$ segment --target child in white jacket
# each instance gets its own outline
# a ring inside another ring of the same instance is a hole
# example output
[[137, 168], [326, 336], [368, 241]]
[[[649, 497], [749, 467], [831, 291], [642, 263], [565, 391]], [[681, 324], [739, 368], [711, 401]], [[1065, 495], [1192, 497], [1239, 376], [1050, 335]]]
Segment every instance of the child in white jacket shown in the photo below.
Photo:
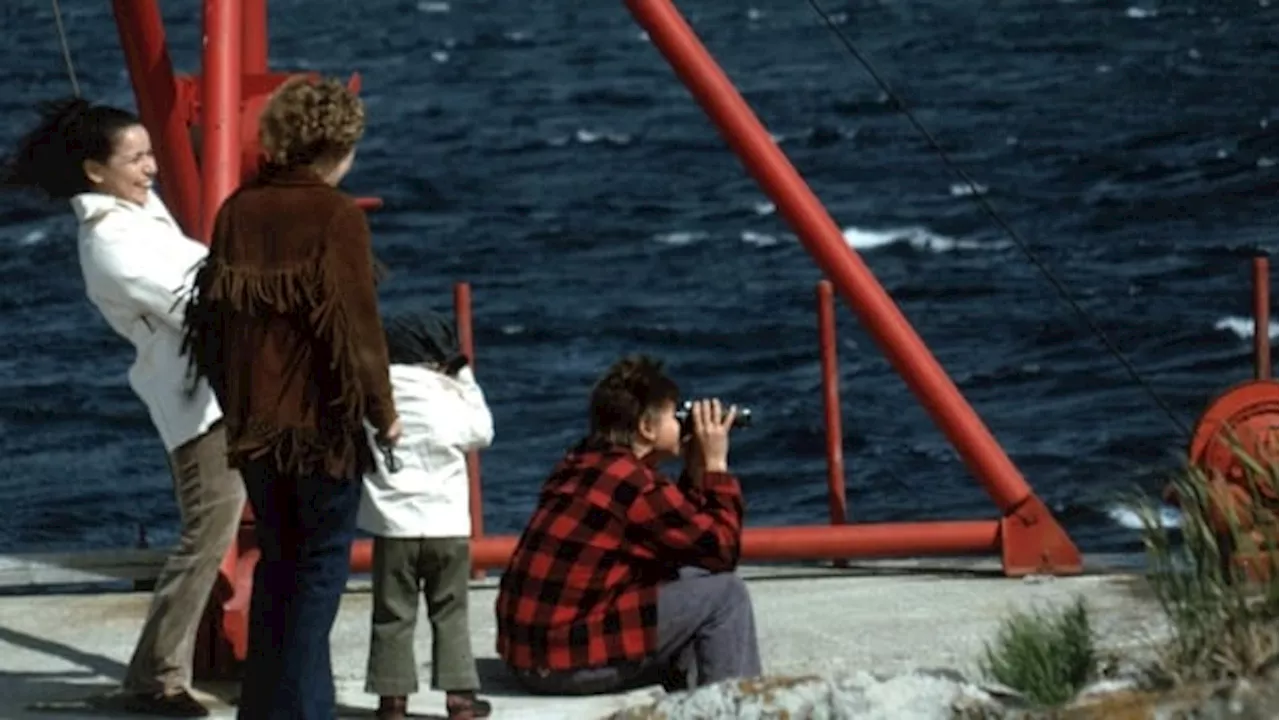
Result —
[[442, 317], [427, 310], [385, 321], [393, 393], [404, 431], [392, 457], [377, 455], [375, 470], [365, 475], [358, 527], [374, 536], [372, 629], [365, 691], [379, 695], [378, 719], [399, 720], [407, 715], [407, 696], [419, 690], [413, 644], [420, 592], [425, 598], [432, 630], [432, 687], [446, 692], [447, 716], [453, 720], [488, 717], [490, 704], [474, 696], [480, 684], [470, 643], [468, 616], [468, 584], [470, 568], [469, 484], [465, 458], [468, 451], [489, 446], [493, 437], [492, 416], [465, 356], [459, 351], [454, 328]]

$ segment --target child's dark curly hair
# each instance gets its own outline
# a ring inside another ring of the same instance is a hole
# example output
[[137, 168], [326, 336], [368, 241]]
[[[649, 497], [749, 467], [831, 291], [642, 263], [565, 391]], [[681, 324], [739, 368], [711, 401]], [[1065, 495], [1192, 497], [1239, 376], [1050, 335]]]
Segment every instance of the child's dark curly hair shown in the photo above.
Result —
[[361, 100], [336, 79], [326, 78], [318, 80], [305, 76], [289, 79], [277, 89], [262, 111], [259, 122], [259, 141], [268, 163], [278, 167], [298, 167], [320, 162], [333, 162], [341, 159], [354, 148], [364, 133], [364, 109]]
[[588, 443], [595, 445], [629, 445], [633, 442], [641, 420], [645, 414], [660, 411], [667, 403], [675, 404], [680, 396], [678, 385], [664, 373], [661, 361], [642, 355], [631, 355], [620, 360], [610, 367], [594, 386], [590, 398]]

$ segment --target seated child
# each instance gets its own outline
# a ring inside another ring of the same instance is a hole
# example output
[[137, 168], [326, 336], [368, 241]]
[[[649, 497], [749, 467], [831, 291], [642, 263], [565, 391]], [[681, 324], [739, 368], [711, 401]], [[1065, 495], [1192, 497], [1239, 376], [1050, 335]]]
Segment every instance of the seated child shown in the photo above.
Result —
[[[590, 428], [586, 438], [567, 453], [543, 484], [536, 507], [501, 580], [496, 606], [498, 654], [533, 693], [576, 695], [615, 692], [659, 681], [670, 690], [696, 685], [761, 673], [752, 605], [746, 586], [734, 572], [739, 558], [744, 508], [740, 485], [728, 468], [729, 431], [736, 411], [723, 411], [718, 400], [694, 402], [688, 439], [675, 413], [680, 391], [657, 362], [641, 356], [618, 361], [596, 384], [590, 398]], [[662, 474], [655, 465], [683, 453], [686, 468], [678, 483]]]
[[449, 322], [434, 312], [418, 312], [385, 322], [393, 394], [404, 432], [392, 455], [376, 457], [376, 468], [365, 476], [357, 525], [374, 536], [372, 627], [365, 691], [379, 695], [379, 720], [401, 720], [407, 716], [407, 696], [419, 690], [413, 643], [420, 591], [425, 599], [432, 628], [432, 687], [445, 690], [448, 719], [459, 720], [488, 717], [490, 704], [475, 697], [480, 684], [470, 644], [468, 617], [468, 585], [470, 569], [469, 485], [464, 453], [490, 445], [493, 437], [493, 418]]

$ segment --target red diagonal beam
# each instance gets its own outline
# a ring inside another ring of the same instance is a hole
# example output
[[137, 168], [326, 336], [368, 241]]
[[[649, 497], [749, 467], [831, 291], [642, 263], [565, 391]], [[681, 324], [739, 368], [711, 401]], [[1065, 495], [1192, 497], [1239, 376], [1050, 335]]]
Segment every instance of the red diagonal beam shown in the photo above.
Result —
[[[626, 0], [627, 6], [756, 181], [776, 205], [813, 259], [848, 301], [866, 329], [1006, 517], [1018, 514], [1019, 533], [1033, 529], [1041, 546], [1032, 559], [1044, 566], [1066, 570], [1079, 569], [1079, 552], [1036, 497], [1031, 488], [870, 270], [847, 244], [840, 229], [670, 0]], [[1019, 548], [1018, 568], [1025, 568], [1027, 548]]]

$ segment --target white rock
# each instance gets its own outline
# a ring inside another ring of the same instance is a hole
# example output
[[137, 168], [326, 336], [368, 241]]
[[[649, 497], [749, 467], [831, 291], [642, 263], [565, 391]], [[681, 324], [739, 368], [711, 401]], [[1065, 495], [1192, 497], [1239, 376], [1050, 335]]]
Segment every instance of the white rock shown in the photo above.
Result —
[[960, 701], [971, 706], [995, 702], [977, 686], [950, 675], [917, 673], [881, 678], [865, 672], [824, 676], [764, 678], [724, 682], [664, 697], [651, 706], [619, 714], [614, 718], [665, 718], [669, 720], [691, 720], [709, 718], [739, 718], [745, 720], [786, 717], [800, 717], [815, 720], [947, 720], [952, 717], [952, 705]]
[[1132, 677], [1117, 677], [1099, 680], [1088, 685], [1081, 690], [1077, 697], [1084, 698], [1124, 691], [1136, 690], [1140, 685], [1137, 679]]

